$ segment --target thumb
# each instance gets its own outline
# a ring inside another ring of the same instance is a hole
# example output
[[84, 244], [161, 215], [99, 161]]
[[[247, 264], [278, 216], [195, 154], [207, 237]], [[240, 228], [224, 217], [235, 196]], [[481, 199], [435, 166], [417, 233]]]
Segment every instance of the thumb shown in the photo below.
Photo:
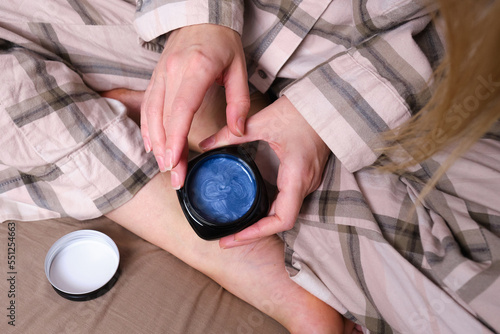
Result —
[[209, 137], [205, 139], [198, 144], [201, 150], [205, 151], [223, 146], [239, 144], [251, 141], [248, 134], [241, 136], [237, 136], [233, 134], [227, 125], [220, 130], [216, 133]]
[[199, 146], [203, 151], [229, 145], [235, 145], [254, 141], [262, 139], [260, 132], [258, 129], [259, 127], [255, 125], [254, 117], [247, 118], [246, 126], [246, 130], [244, 135], [240, 136], [235, 135], [230, 129], [227, 125], [222, 128], [218, 132], [199, 143]]

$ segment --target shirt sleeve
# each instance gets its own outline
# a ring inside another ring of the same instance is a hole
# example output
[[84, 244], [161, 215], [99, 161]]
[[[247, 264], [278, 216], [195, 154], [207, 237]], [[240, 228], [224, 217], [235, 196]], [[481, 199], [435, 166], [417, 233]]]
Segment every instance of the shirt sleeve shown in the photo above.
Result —
[[138, 0], [134, 23], [135, 29], [142, 40], [148, 42], [158, 37], [171, 31], [185, 26], [208, 23], [221, 25], [229, 27], [241, 34], [243, 29], [243, 0], [235, 0], [231, 1], [213, 0], [204, 1], [198, 0], [181, 1], [173, 0], [160, 0], [156, 1], [146, 0]]
[[[353, 46], [312, 70], [289, 86], [282, 92], [298, 110], [350, 172], [354, 172], [375, 162], [379, 155], [378, 150], [384, 145], [380, 138], [381, 133], [399, 126], [424, 106], [431, 96], [430, 81], [433, 71], [433, 65], [417, 40], [420, 34], [425, 34], [434, 26], [429, 15], [419, 10], [415, 10], [412, 16], [399, 8], [393, 8], [397, 15], [403, 21], [393, 20], [388, 25], [386, 20], [379, 20], [383, 26], [376, 31], [374, 25], [378, 21], [372, 16], [369, 23], [362, 21], [358, 26], [370, 26], [375, 32], [371, 35], [367, 34], [358, 44]], [[384, 13], [385, 18], [389, 17], [391, 13]]]

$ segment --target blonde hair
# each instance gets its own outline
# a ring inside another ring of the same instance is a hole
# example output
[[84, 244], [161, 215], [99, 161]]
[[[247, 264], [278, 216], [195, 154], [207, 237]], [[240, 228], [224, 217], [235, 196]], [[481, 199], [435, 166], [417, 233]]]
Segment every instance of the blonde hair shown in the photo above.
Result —
[[433, 176], [421, 193], [420, 200], [432, 189], [450, 166], [493, 126], [500, 116], [500, 1], [480, 0], [440, 0], [439, 22], [444, 22], [446, 49], [446, 55], [434, 76], [436, 90], [428, 104], [405, 124], [387, 134], [385, 139], [395, 144], [387, 147], [382, 151], [398, 158], [393, 162], [381, 167], [385, 171], [400, 172], [429, 158], [439, 151], [451, 144], [455, 145], [451, 155]]

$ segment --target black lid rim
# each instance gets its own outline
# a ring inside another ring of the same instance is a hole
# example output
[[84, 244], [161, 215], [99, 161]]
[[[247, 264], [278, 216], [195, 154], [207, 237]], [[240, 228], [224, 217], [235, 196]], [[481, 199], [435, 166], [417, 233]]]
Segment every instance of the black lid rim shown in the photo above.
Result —
[[58, 294], [66, 299], [73, 301], [89, 301], [97, 298], [105, 294], [115, 285], [118, 280], [120, 276], [120, 268], [118, 268], [112, 278], [105, 284], [101, 287], [93, 291], [87, 293], [77, 294], [73, 294], [62, 291], [53, 285], [52, 286], [53, 288]]
[[197, 163], [208, 158], [213, 155], [222, 154], [227, 154], [232, 155], [243, 160], [254, 174], [257, 190], [256, 196], [250, 209], [241, 217], [233, 222], [223, 223], [215, 223], [207, 220], [200, 216], [191, 205], [187, 194], [186, 187], [177, 190], [177, 195], [183, 212], [190, 225], [199, 237], [206, 240], [212, 240], [236, 233], [251, 225], [267, 215], [270, 206], [265, 183], [255, 163], [249, 154], [243, 148], [235, 146], [228, 146], [209, 151], [195, 158], [188, 163], [188, 171]]

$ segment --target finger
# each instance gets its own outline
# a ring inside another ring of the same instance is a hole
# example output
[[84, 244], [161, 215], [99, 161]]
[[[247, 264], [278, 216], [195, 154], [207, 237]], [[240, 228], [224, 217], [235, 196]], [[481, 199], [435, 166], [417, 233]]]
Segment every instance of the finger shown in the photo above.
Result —
[[284, 229], [281, 225], [281, 223], [276, 216], [270, 216], [262, 219], [256, 223], [239, 232], [236, 234], [219, 239], [219, 246], [224, 249], [236, 247], [243, 246], [265, 237], [270, 236], [282, 231], [290, 229], [288, 228]]
[[[229, 128], [225, 125], [221, 130], [205, 139], [198, 144], [201, 150], [205, 151], [211, 149], [221, 146], [228, 145], [229, 141], [230, 143], [230, 138], [231, 134]], [[240, 137], [240, 139], [244, 139], [242, 138]]]
[[235, 234], [234, 239], [237, 241], [251, 240], [261, 238], [268, 236], [291, 229], [294, 225], [300, 209], [303, 200], [302, 196], [296, 194], [291, 191], [280, 191], [275, 201], [276, 203], [274, 215], [263, 218], [255, 224]]
[[149, 132], [148, 125], [146, 109], [146, 104], [149, 98], [150, 94], [151, 87], [154, 80], [150, 80], [150, 81], [144, 95], [140, 108], [140, 125], [141, 135], [143, 139], [144, 146], [147, 153], [151, 152], [152, 148], [151, 143], [149, 136]]
[[[187, 142], [187, 138], [195, 113], [200, 107], [207, 91], [215, 79], [204, 76], [199, 76], [195, 78], [193, 75], [185, 75], [181, 81], [177, 84], [175, 78], [167, 81], [169, 85], [165, 99], [166, 111], [165, 109], [164, 127], [167, 134], [166, 141], [166, 156], [171, 160], [166, 162], [173, 168], [181, 161], [182, 152]], [[185, 180], [182, 177], [181, 184]]]
[[282, 229], [281, 231], [276, 231], [275, 233], [290, 229], [294, 226], [304, 199], [306, 195], [306, 190], [304, 189], [308, 186], [308, 182], [295, 182], [298, 180], [304, 180], [302, 173], [306, 167], [302, 162], [298, 161], [292, 157], [287, 159], [282, 159], [280, 157], [280, 166], [278, 172], [277, 183], [278, 193], [272, 205], [273, 216], [277, 218], [276, 223], [280, 225]]
[[227, 249], [246, 245], [256, 242], [258, 239], [239, 241], [234, 240], [234, 235], [230, 235], [222, 238], [219, 241], [219, 247], [223, 249]]
[[186, 143], [181, 156], [178, 164], [172, 169], [171, 174], [171, 184], [172, 188], [176, 190], [180, 189], [183, 185], [187, 172], [187, 168], [188, 150], [187, 141]]
[[149, 133], [147, 123], [147, 116], [145, 112], [141, 107], [140, 127], [141, 133], [143, 140], [143, 144], [146, 152], [148, 153], [152, 151], [151, 142], [149, 137]]
[[255, 117], [257, 116], [253, 116], [246, 120], [246, 130], [244, 136], [237, 136], [230, 130], [228, 126], [224, 126], [223, 128], [213, 135], [205, 139], [201, 142], [199, 144], [200, 149], [207, 150], [223, 146], [231, 145], [235, 145], [244, 143], [263, 139], [260, 132], [264, 128], [258, 124], [260, 123]]
[[291, 229], [294, 225], [304, 198], [305, 194], [303, 186], [292, 180], [297, 180], [300, 174], [300, 168], [287, 168], [285, 160], [280, 169], [278, 179], [278, 186], [280, 190], [272, 206], [274, 211], [274, 214], [264, 218], [253, 225], [235, 234], [232, 242], [226, 242], [224, 246], [241, 244], [242, 241], [253, 240], [271, 235]]
[[246, 70], [236, 65], [237, 69], [229, 71], [227, 74], [227, 78], [225, 83], [227, 107], [226, 106], [227, 123], [230, 130], [235, 136], [242, 136], [245, 132], [245, 123], [250, 107], [250, 98]]
[[147, 123], [146, 127], [148, 131], [149, 138], [152, 150], [156, 158], [159, 167], [162, 172], [169, 170], [165, 163], [165, 143], [166, 139], [165, 132], [163, 125], [163, 112], [165, 96], [165, 84], [164, 80], [160, 79], [154, 81], [149, 92], [148, 98], [145, 102], [143, 110], [146, 117]]

